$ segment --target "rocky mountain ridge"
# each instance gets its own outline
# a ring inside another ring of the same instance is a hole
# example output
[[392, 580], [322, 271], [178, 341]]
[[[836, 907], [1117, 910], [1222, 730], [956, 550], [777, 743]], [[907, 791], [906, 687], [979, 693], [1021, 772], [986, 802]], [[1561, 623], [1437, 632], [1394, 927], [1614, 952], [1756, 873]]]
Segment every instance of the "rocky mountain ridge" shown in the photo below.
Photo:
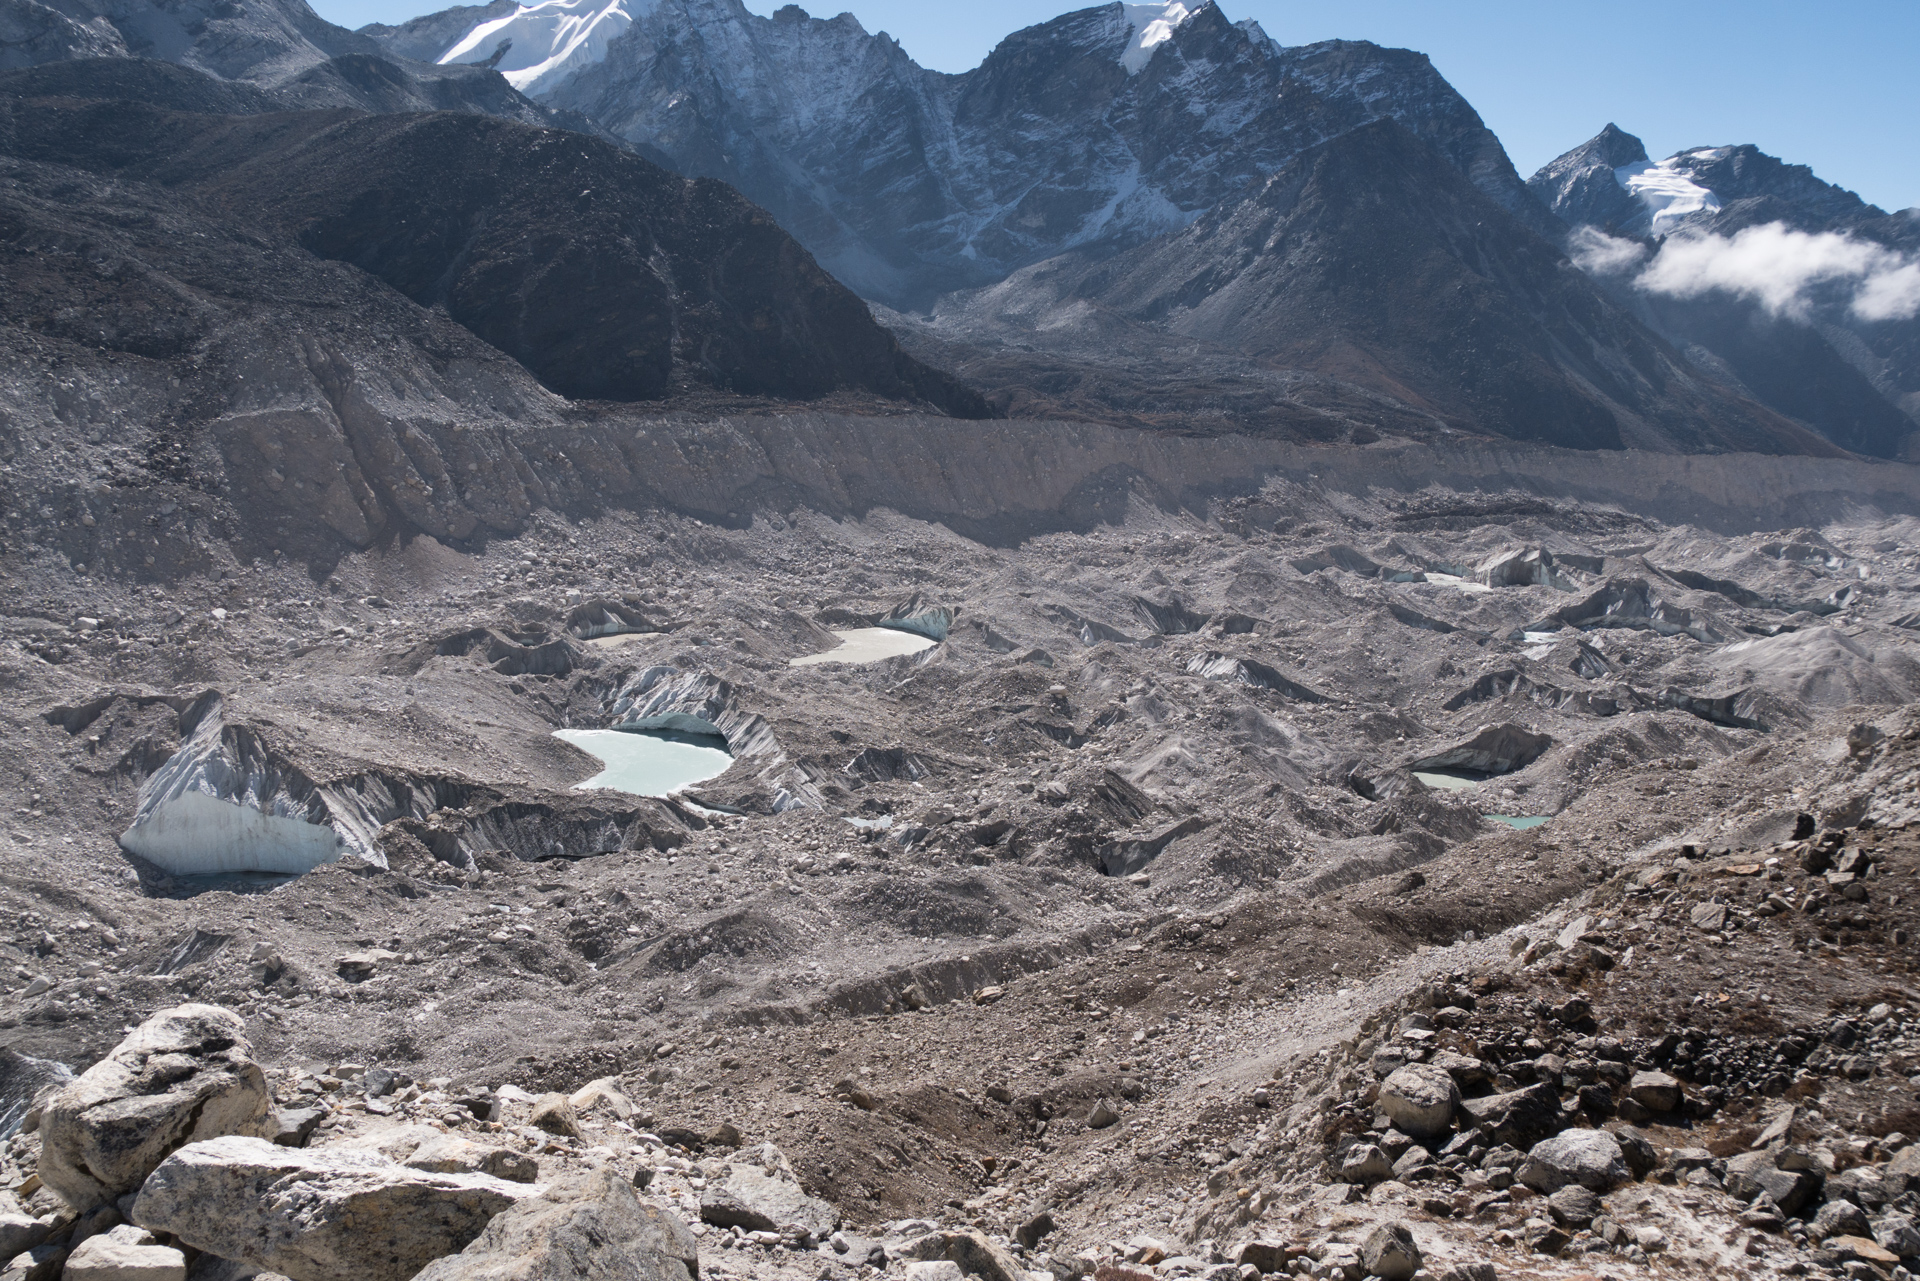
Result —
[[[1784, 308], [1759, 295], [1757, 270], [1793, 282], [1817, 253], [1841, 260], [1869, 258], [1894, 279], [1920, 258], [1920, 218], [1913, 210], [1891, 215], [1816, 177], [1808, 167], [1786, 163], [1750, 145], [1692, 149], [1653, 163], [1640, 140], [1610, 123], [1598, 136], [1543, 167], [1528, 183], [1535, 194], [1576, 232], [1576, 254], [1612, 294], [1704, 369], [1847, 448], [1887, 456], [1905, 450], [1920, 414], [1920, 315], [1901, 305], [1867, 311], [1855, 306], [1846, 267], [1829, 284], [1817, 268]], [[1764, 235], [1778, 246], [1768, 267], [1729, 273], [1722, 288], [1679, 295], [1648, 288], [1641, 274], [1671, 240], [1676, 249], [1703, 243], [1717, 246], [1743, 236]], [[1579, 250], [1582, 233], [1603, 237]]]
[[[770, 210], [839, 277], [865, 296], [895, 305], [918, 304], [953, 288], [979, 285], [1074, 246], [1127, 247], [1186, 224], [1203, 210], [1247, 192], [1289, 156], [1365, 121], [1391, 116], [1429, 141], [1505, 209], [1540, 230], [1549, 227], [1492, 134], [1422, 55], [1347, 42], [1283, 49], [1250, 22], [1232, 23], [1216, 4], [1156, 6], [1157, 42], [1146, 48], [1128, 6], [1109, 4], [1060, 17], [1011, 35], [977, 69], [957, 77], [924, 71], [885, 36], [867, 34], [849, 14], [821, 21], [792, 5], [761, 19], [735, 0], [666, 0], [634, 12], [631, 27], [538, 93], [543, 102], [576, 110], [684, 172], [724, 178]], [[454, 26], [437, 14], [393, 30], [368, 28], [367, 35], [416, 54]], [[496, 46], [475, 46], [457, 56], [484, 61]], [[559, 0], [526, 13], [574, 6]], [[471, 13], [476, 29], [492, 10]]]
[[[1249, 199], [1220, 205], [1182, 232], [1110, 257], [1083, 251], [1025, 269], [997, 286], [943, 300], [928, 323], [902, 317], [894, 324], [979, 384], [1045, 378], [1039, 361], [1072, 355], [1089, 383], [1108, 353], [1119, 353], [1135, 374], [1173, 386], [1193, 376], [1187, 344], [1235, 354], [1253, 368], [1312, 372], [1404, 406], [1403, 417], [1377, 406], [1368, 432], [1433, 434], [1463, 429], [1580, 448], [1827, 452], [1828, 441], [1704, 377], [1564, 259], [1558, 249], [1509, 217], [1438, 154], [1389, 119], [1352, 130], [1289, 161]], [[1154, 340], [1162, 333], [1184, 340], [1180, 347]], [[1022, 361], [1022, 347], [1046, 353]]]

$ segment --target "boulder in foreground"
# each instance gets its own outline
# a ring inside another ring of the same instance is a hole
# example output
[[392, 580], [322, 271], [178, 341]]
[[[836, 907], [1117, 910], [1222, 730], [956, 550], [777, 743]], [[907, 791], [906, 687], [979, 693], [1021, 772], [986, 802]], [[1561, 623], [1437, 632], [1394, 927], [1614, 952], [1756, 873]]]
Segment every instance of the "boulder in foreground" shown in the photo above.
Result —
[[197, 1250], [279, 1272], [294, 1281], [407, 1281], [434, 1260], [460, 1251], [481, 1234], [492, 1218], [540, 1189], [479, 1174], [443, 1174], [404, 1168], [369, 1152], [289, 1149], [260, 1139], [231, 1137], [190, 1145], [173, 1154], [147, 1179], [132, 1209], [135, 1223], [152, 1231], [170, 1234]]
[[270, 1097], [263, 1073], [253, 1059], [240, 1016], [214, 1005], [190, 1004], [159, 1011], [120, 1043], [109, 1055], [56, 1093], [46, 1104], [40, 1126], [42, 1149], [38, 1169], [42, 1181], [76, 1209], [87, 1209], [134, 1191], [173, 1151], [189, 1143], [232, 1135], [257, 1136], [268, 1132]]

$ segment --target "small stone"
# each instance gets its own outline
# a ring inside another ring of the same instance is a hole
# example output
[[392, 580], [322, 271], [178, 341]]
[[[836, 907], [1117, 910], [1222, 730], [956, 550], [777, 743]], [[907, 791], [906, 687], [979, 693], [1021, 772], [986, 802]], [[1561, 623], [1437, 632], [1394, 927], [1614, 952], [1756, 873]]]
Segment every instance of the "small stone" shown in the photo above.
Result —
[[528, 1123], [534, 1127], [548, 1133], [563, 1137], [578, 1138], [584, 1137], [568, 1096], [555, 1092], [541, 1097], [535, 1104]]
[[1643, 1071], [1633, 1074], [1626, 1093], [1632, 1100], [1656, 1114], [1670, 1113], [1678, 1108], [1683, 1098], [1683, 1088], [1678, 1080], [1667, 1073], [1656, 1071]]
[[1710, 933], [1718, 933], [1724, 930], [1728, 917], [1728, 910], [1725, 905], [1708, 902], [1698, 904], [1691, 910], [1689, 920], [1694, 927]]
[[1120, 1112], [1109, 1100], [1101, 1099], [1096, 1102], [1089, 1115], [1087, 1122], [1088, 1127], [1094, 1129], [1108, 1128], [1121, 1120]]
[[1371, 1184], [1389, 1176], [1393, 1170], [1393, 1164], [1379, 1146], [1374, 1144], [1355, 1144], [1340, 1158], [1336, 1176], [1343, 1182], [1351, 1184]]
[[1577, 1183], [1565, 1185], [1549, 1197], [1549, 1211], [1555, 1223], [1574, 1232], [1588, 1228], [1601, 1211], [1600, 1198], [1591, 1190]]
[[1531, 1219], [1523, 1225], [1522, 1238], [1530, 1251], [1551, 1256], [1560, 1254], [1572, 1240], [1568, 1233], [1547, 1220]]
[[1050, 1213], [1043, 1211], [1019, 1225], [1014, 1232], [1015, 1241], [1028, 1250], [1036, 1249], [1041, 1241], [1055, 1230], [1056, 1224]]

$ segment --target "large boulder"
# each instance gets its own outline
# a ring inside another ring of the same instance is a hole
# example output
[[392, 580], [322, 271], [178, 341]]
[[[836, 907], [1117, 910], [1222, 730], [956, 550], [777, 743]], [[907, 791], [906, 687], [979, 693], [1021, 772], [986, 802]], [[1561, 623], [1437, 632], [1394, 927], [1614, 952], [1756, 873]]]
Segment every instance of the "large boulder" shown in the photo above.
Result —
[[499, 1214], [460, 1254], [439, 1259], [417, 1274], [413, 1281], [694, 1281], [698, 1274], [697, 1242], [687, 1228], [669, 1213], [638, 1201], [631, 1186], [608, 1169], [569, 1178]]
[[214, 1005], [189, 1004], [157, 1012], [100, 1061], [48, 1099], [40, 1123], [42, 1147], [38, 1168], [42, 1182], [77, 1209], [113, 1201], [137, 1188], [176, 1148], [221, 1136], [257, 1136], [270, 1133], [270, 1094], [237, 1015]]
[[1519, 1181], [1536, 1190], [1549, 1195], [1570, 1184], [1577, 1184], [1598, 1193], [1604, 1193], [1629, 1179], [1630, 1173], [1618, 1140], [1604, 1130], [1572, 1129], [1533, 1145], [1518, 1174]]
[[1394, 1127], [1415, 1138], [1426, 1139], [1438, 1137], [1449, 1130], [1460, 1093], [1452, 1076], [1443, 1069], [1425, 1064], [1408, 1064], [1389, 1075], [1379, 1088], [1378, 1101], [1380, 1107]]
[[833, 1206], [806, 1193], [784, 1155], [771, 1143], [743, 1151], [726, 1163], [724, 1175], [710, 1180], [701, 1198], [700, 1217], [708, 1224], [725, 1228], [738, 1227], [746, 1231], [781, 1231], [796, 1227], [818, 1238], [830, 1235], [838, 1222]]
[[260, 1139], [229, 1137], [188, 1145], [171, 1156], [149, 1176], [131, 1210], [134, 1223], [217, 1257], [244, 1261], [299, 1281], [406, 1281], [435, 1259], [461, 1251], [481, 1233], [495, 1216], [540, 1189], [479, 1174], [442, 1174], [401, 1167], [370, 1151], [289, 1149]]

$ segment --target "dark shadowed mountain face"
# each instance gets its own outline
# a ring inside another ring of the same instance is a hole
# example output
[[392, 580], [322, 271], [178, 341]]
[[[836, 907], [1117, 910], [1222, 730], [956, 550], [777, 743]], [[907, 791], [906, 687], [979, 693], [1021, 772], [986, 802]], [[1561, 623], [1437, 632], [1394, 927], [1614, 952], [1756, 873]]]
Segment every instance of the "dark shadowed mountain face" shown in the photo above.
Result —
[[1863, 316], [1851, 307], [1847, 290], [1817, 290], [1787, 314], [1726, 291], [1685, 298], [1656, 295], [1641, 288], [1640, 269], [1668, 244], [1733, 237], [1756, 227], [1812, 236], [1840, 237], [1914, 260], [1920, 257], [1920, 222], [1911, 211], [1890, 216], [1847, 191], [1748, 145], [1695, 149], [1651, 162], [1640, 140], [1610, 124], [1601, 134], [1542, 168], [1528, 185], [1578, 235], [1597, 232], [1618, 239], [1640, 255], [1616, 270], [1596, 267], [1596, 278], [1621, 302], [1701, 367], [1850, 450], [1887, 458], [1910, 450], [1920, 418], [1920, 317]]
[[1511, 219], [1435, 151], [1395, 123], [1384, 121], [1354, 130], [1291, 161], [1252, 198], [1214, 211], [1184, 232], [1103, 261], [1066, 259], [1029, 270], [955, 308], [948, 330], [982, 343], [998, 333], [1009, 346], [1023, 333], [1081, 333], [1093, 344], [1100, 326], [1123, 321], [1252, 358], [1263, 366], [1309, 371], [1370, 390], [1456, 429], [1577, 447], [1833, 452], [1813, 434], [1702, 377], [1570, 265], [1558, 250]]
[[179, 192], [224, 219], [252, 224], [320, 256], [353, 264], [425, 307], [438, 307], [568, 398], [653, 400], [692, 386], [799, 399], [850, 388], [963, 413], [984, 413], [983, 403], [960, 385], [906, 357], [855, 296], [830, 278], [764, 213], [718, 182], [683, 179], [606, 143], [561, 131], [536, 130], [472, 115], [370, 116], [346, 112], [304, 112], [238, 117], [169, 112], [137, 103], [12, 100], [0, 140], [17, 157], [120, 175]]
[[[830, 270], [865, 296], [897, 305], [922, 305], [947, 290], [991, 283], [1019, 267], [1075, 248], [1122, 249], [1183, 226], [1220, 202], [1244, 197], [1290, 156], [1367, 121], [1390, 116], [1426, 139], [1503, 208], [1542, 231], [1553, 223], [1526, 191], [1496, 138], [1421, 54], [1347, 42], [1283, 49], [1251, 23], [1233, 23], [1215, 3], [1197, 4], [1152, 47], [1142, 47], [1138, 15], [1115, 3], [1083, 10], [1014, 33], [971, 73], [949, 77], [917, 67], [888, 36], [867, 34], [850, 15], [820, 21], [792, 5], [761, 19], [736, 0], [658, 0], [595, 59], [525, 83], [541, 101], [577, 111], [680, 171], [723, 178], [772, 211]], [[419, 55], [456, 26], [437, 15], [401, 27], [367, 29], [390, 48]], [[463, 55], [479, 62], [499, 48], [489, 36]]]

